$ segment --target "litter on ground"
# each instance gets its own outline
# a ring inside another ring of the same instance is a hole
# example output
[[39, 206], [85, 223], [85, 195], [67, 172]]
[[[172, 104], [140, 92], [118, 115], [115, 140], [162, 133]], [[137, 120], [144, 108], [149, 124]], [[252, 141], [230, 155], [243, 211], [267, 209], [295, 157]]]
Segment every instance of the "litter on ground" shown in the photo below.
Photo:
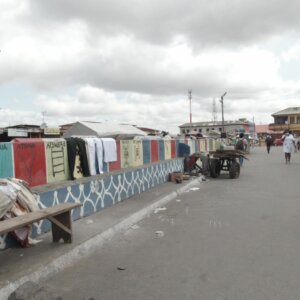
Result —
[[161, 211], [165, 211], [166, 209], [166, 207], [159, 207], [155, 209], [154, 212], [155, 214]]
[[162, 231], [157, 231], [155, 232], [156, 236], [161, 237], [165, 236], [164, 235], [164, 232]]

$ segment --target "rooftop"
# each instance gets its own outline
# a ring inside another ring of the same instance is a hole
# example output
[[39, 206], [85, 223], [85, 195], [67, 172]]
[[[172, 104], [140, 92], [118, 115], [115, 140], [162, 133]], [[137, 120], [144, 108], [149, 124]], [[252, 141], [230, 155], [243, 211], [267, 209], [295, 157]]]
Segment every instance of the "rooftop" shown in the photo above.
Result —
[[295, 114], [300, 114], [300, 107], [291, 107], [287, 108], [283, 110], [277, 112], [271, 115], [271, 116], [275, 117], [276, 116], [285, 116]]

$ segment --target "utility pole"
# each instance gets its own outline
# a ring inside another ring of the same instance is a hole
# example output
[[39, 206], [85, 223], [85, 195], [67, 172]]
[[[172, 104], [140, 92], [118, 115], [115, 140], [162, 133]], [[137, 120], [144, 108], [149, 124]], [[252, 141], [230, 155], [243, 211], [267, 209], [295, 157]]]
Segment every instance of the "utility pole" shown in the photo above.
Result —
[[223, 103], [223, 99], [227, 93], [226, 91], [221, 97], [220, 102], [221, 102], [222, 114], [222, 132], [224, 133], [225, 132], [224, 125], [224, 112]]
[[213, 98], [213, 102], [212, 117], [212, 122], [215, 123], [216, 123], [217, 119], [217, 111], [215, 98]]
[[192, 111], [191, 107], [192, 95], [192, 90], [189, 90], [188, 92], [189, 96], [189, 100], [190, 112], [190, 124], [192, 124]]

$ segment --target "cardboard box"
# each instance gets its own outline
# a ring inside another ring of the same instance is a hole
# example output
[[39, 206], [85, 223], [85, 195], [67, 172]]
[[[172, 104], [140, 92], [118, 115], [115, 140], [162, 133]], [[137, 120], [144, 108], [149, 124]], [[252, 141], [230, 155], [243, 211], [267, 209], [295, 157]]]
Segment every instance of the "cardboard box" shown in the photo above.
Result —
[[172, 182], [176, 182], [176, 180], [181, 181], [183, 180], [183, 173], [181, 172], [174, 172], [169, 174], [170, 180]]

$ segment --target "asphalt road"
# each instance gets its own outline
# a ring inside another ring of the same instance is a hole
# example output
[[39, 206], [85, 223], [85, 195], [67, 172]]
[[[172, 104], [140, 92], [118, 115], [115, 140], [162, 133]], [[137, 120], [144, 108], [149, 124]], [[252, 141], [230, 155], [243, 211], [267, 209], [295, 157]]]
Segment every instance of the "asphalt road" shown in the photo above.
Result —
[[287, 300], [300, 299], [300, 152], [293, 154], [290, 166], [285, 164], [282, 147], [272, 147], [269, 155], [264, 148], [255, 148], [249, 156], [249, 161], [244, 162], [239, 179], [229, 179], [228, 174], [224, 172], [219, 179], [210, 179], [202, 184], [199, 190], [191, 190], [172, 202], [163, 210], [158, 211], [134, 226], [124, 234], [118, 234], [95, 254], [84, 259], [79, 263], [47, 280], [46, 284], [65, 299], [130, 300], [137, 299], [146, 300], [150, 299], [165, 300], [199, 299], [210, 300]]

